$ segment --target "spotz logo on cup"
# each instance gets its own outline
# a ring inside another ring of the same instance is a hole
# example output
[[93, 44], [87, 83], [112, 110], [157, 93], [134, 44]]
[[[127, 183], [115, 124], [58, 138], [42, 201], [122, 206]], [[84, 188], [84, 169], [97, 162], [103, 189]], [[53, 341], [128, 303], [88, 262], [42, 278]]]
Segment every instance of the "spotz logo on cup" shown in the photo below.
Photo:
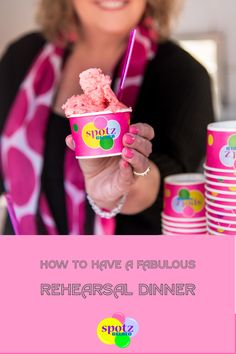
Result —
[[[227, 144], [221, 148], [219, 157], [222, 164], [227, 167], [234, 168], [236, 167], [236, 135], [231, 135], [228, 139]], [[213, 142], [214, 142], [213, 140], [212, 144], [213, 146]]]
[[132, 338], [138, 333], [139, 327], [138, 322], [134, 319], [129, 317], [125, 317], [122, 313], [116, 313], [111, 317], [105, 318], [98, 324], [97, 329], [97, 334], [100, 341], [105, 344], [110, 345], [115, 345], [121, 348], [125, 348], [129, 346], [131, 342], [131, 338]]
[[97, 148], [101, 148], [104, 150], [109, 150], [113, 148], [116, 139], [119, 137], [121, 130], [120, 124], [116, 121], [114, 119], [110, 120], [103, 116], [97, 116], [93, 121], [86, 124], [83, 128], [82, 133], [82, 137], [84, 142], [88, 147], [96, 149]]
[[173, 198], [172, 202], [172, 206], [173, 210], [177, 213], [182, 213], [185, 217], [190, 217], [203, 210], [205, 203], [203, 194], [200, 191], [196, 190], [181, 189], [180, 191], [179, 189], [178, 195]]

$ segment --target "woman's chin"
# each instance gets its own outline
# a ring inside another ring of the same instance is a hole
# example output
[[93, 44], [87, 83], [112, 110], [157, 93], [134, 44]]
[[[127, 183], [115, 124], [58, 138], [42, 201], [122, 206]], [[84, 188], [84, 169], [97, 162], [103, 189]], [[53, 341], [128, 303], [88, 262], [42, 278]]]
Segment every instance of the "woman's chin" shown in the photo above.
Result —
[[97, 30], [99, 30], [103, 33], [109, 35], [109, 34], [111, 35], [120, 36], [124, 36], [128, 35], [131, 30], [137, 25], [135, 23], [132, 27], [130, 24], [130, 23], [125, 26], [120, 26], [120, 24], [115, 25], [114, 23], [110, 25], [111, 24], [106, 23], [106, 26], [101, 26], [97, 27]]

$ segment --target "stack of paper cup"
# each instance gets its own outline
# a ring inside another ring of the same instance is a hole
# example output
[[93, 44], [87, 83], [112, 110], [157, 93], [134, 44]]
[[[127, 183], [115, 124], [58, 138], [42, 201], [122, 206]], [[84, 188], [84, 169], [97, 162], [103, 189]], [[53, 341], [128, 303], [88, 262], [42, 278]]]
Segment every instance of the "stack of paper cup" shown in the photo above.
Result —
[[204, 177], [202, 174], [193, 173], [189, 174], [179, 174], [166, 177], [164, 183], [164, 209], [162, 215], [162, 228], [163, 234], [196, 234], [198, 235], [207, 233], [206, 222], [204, 193], [205, 193]]
[[209, 234], [216, 235], [236, 235], [236, 121], [226, 121], [209, 124], [208, 129], [207, 153], [205, 167], [206, 189], [206, 197], [207, 225]]

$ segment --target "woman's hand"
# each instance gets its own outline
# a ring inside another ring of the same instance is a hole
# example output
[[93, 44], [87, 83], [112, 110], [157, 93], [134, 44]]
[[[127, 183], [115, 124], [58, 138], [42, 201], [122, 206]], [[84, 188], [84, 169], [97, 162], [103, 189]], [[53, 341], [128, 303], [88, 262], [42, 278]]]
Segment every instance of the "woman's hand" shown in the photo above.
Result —
[[[155, 165], [150, 162], [148, 158], [152, 151], [152, 146], [151, 141], [154, 137], [154, 130], [149, 124], [140, 123], [129, 126], [129, 132], [124, 135], [123, 140], [124, 148], [123, 148], [121, 157], [111, 157], [92, 159], [84, 159], [78, 160], [85, 179], [86, 190], [88, 194], [100, 208], [113, 209], [124, 194], [128, 194], [128, 199], [131, 192], [135, 190], [139, 194], [138, 199], [139, 201], [141, 196], [147, 194], [147, 190], [139, 190], [138, 185], [141, 183], [137, 182], [142, 179], [148, 179], [149, 176], [142, 177], [138, 177], [134, 175], [133, 171], [141, 173], [147, 170], [150, 165], [152, 165], [152, 169], [156, 169]], [[69, 148], [73, 149], [73, 140], [71, 135], [66, 138], [66, 143]], [[138, 209], [143, 210], [143, 206], [141, 204]], [[144, 181], [142, 181], [141, 185], [145, 187]], [[127, 210], [127, 213], [132, 213], [132, 206], [131, 211]], [[133, 196], [134, 199], [131, 203], [135, 202], [135, 196]], [[155, 194], [157, 188], [152, 192]], [[159, 190], [159, 183], [157, 183], [158, 187]]]

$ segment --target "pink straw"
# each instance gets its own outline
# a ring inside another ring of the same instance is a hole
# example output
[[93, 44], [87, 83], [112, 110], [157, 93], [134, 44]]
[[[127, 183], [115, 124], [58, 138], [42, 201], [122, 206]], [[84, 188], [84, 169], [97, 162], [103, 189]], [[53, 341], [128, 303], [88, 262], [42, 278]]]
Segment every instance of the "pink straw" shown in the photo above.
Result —
[[128, 45], [126, 53], [125, 60], [123, 66], [121, 78], [119, 87], [117, 95], [118, 99], [121, 100], [123, 93], [124, 89], [124, 85], [128, 71], [129, 66], [132, 54], [134, 44], [137, 30], [135, 29], [130, 32], [130, 33]]
[[16, 235], [20, 235], [19, 229], [19, 225], [15, 212], [12, 200], [11, 195], [7, 193], [4, 194], [7, 204], [7, 208], [9, 215], [13, 228], [14, 231]]

